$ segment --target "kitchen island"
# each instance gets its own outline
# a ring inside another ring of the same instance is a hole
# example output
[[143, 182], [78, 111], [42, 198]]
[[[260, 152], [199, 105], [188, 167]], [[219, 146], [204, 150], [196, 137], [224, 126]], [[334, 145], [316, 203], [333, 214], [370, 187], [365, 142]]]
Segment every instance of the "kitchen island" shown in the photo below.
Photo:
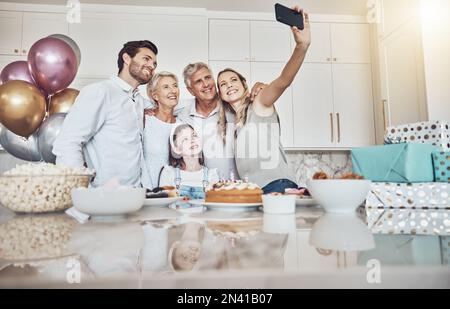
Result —
[[444, 231], [439, 234], [417, 235], [388, 233], [379, 235], [367, 227], [364, 208], [360, 208], [356, 215], [343, 217], [326, 215], [320, 207], [298, 207], [294, 215], [268, 215], [260, 211], [235, 213], [206, 210], [200, 213], [183, 214], [169, 208], [145, 207], [138, 212], [125, 217], [93, 218], [82, 224], [62, 212], [40, 215], [18, 215], [0, 206], [0, 288], [234, 288], [450, 288], [450, 251], [449, 222], [447, 212]]

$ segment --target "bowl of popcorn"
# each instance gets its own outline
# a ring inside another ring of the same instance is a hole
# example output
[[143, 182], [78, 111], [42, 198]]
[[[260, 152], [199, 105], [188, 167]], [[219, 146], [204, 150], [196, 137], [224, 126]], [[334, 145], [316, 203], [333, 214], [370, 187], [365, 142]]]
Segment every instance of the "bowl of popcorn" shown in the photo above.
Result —
[[322, 172], [314, 174], [313, 179], [307, 180], [307, 187], [313, 198], [329, 213], [352, 213], [364, 202], [370, 190], [371, 184], [371, 180], [366, 180], [360, 175], [350, 173], [342, 176], [342, 177], [333, 179], [324, 173]]
[[0, 204], [5, 207], [16, 212], [23, 213], [44, 213], [48, 212], [61, 211], [71, 207], [72, 203], [71, 193], [72, 189], [82, 187], [88, 187], [90, 181], [93, 176], [93, 171], [85, 168], [77, 169], [46, 163], [28, 163], [30, 164], [18, 165], [0, 176]]

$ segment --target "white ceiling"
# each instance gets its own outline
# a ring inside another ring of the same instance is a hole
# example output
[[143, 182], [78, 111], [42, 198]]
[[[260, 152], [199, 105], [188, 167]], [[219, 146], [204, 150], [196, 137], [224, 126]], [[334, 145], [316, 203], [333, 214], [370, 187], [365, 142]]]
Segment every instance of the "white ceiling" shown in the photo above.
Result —
[[[80, 0], [81, 4], [86, 3], [93, 4], [128, 5], [151, 6], [180, 7], [203, 8], [210, 10], [235, 11], [273, 12], [274, 3], [279, 2], [287, 6], [291, 6], [295, 4], [299, 4], [311, 13], [322, 14], [347, 14], [366, 15], [366, 6], [367, 0]], [[40, 4], [53, 4], [66, 5], [67, 0], [21, 0], [17, 1], [11, 0], [0, 0], [0, 2], [14, 2]]]

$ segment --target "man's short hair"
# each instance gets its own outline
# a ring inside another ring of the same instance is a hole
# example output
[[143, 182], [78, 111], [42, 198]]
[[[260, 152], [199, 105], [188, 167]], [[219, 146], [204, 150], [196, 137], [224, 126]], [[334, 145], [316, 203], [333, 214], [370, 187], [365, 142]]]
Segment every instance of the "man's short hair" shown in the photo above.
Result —
[[119, 74], [122, 70], [124, 65], [123, 56], [125, 53], [127, 54], [132, 58], [138, 53], [140, 48], [147, 48], [151, 50], [156, 56], [158, 52], [158, 50], [155, 44], [150, 41], [146, 40], [142, 40], [140, 41], [130, 41], [124, 44], [123, 48], [120, 51], [118, 57], [118, 62], [117, 60], [119, 72]]
[[191, 83], [190, 80], [191, 76], [201, 69], [204, 68], [208, 69], [211, 73], [212, 75], [212, 71], [210, 68], [206, 63], [201, 62], [197, 62], [195, 63], [191, 63], [186, 66], [183, 71], [183, 74], [184, 82], [187, 87], [191, 87]]

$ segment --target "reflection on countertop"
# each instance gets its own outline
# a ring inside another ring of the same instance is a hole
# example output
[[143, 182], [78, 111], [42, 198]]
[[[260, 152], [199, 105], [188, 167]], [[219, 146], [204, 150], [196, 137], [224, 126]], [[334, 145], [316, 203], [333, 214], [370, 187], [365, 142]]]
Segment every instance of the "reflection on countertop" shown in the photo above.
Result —
[[[269, 215], [259, 211], [239, 213], [212, 211], [189, 215], [179, 213], [169, 208], [147, 207], [127, 217], [92, 219], [83, 225], [63, 213], [40, 215], [16, 215], [0, 207], [0, 288], [21, 287], [58, 287], [63, 288], [94, 287], [165, 288], [273, 288], [340, 287], [372, 288], [385, 287], [450, 287], [450, 235], [448, 211], [440, 213], [430, 212], [429, 218], [419, 213], [419, 225], [427, 221], [440, 225], [441, 229], [428, 229], [428, 234], [422, 229], [408, 230], [417, 215], [403, 213], [398, 223], [393, 221], [399, 215], [378, 213], [376, 218], [362, 209], [350, 216], [325, 214], [320, 207], [298, 207], [296, 213], [291, 215]], [[402, 226], [401, 231], [395, 228], [400, 222]]]

